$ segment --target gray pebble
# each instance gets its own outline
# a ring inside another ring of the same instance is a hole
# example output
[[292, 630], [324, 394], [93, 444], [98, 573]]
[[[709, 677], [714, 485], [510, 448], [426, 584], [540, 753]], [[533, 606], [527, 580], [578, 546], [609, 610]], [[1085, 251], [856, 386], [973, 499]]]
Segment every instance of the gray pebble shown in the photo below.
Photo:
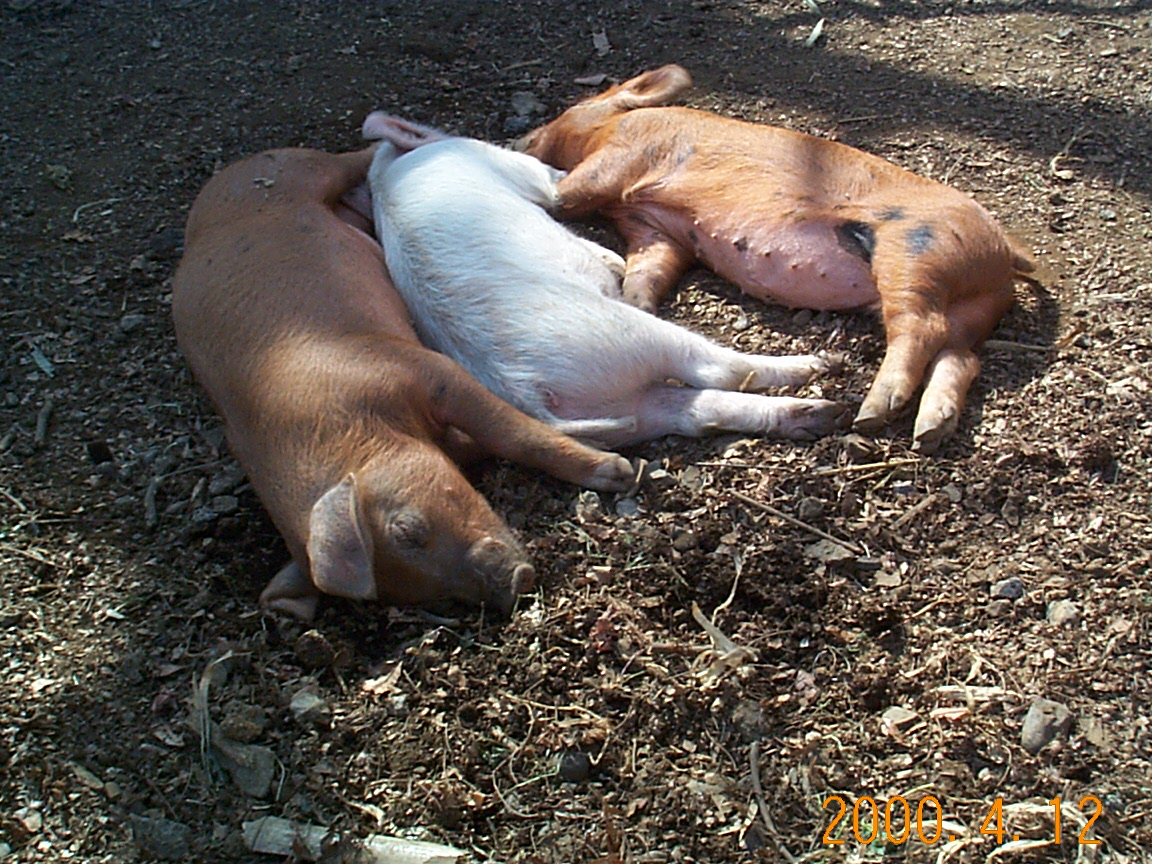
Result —
[[672, 544], [674, 549], [681, 552], [696, 548], [699, 542], [699, 538], [695, 532], [688, 530], [677, 535], [674, 539]]
[[128, 313], [121, 318], [118, 325], [120, 330], [126, 334], [133, 332], [146, 323], [147, 319], [145, 315], [137, 313]]
[[234, 496], [228, 495], [220, 495], [212, 498], [210, 506], [217, 514], [223, 515], [235, 512], [239, 507], [238, 499]]
[[520, 135], [526, 132], [534, 125], [530, 118], [521, 116], [510, 116], [505, 121], [503, 126], [505, 133], [512, 135]]
[[137, 845], [149, 853], [160, 859], [174, 861], [183, 859], [192, 852], [190, 845], [192, 832], [188, 825], [166, 819], [160, 819], [131, 814], [129, 818], [132, 830], [133, 838]]
[[578, 751], [565, 751], [560, 757], [558, 768], [558, 774], [562, 781], [572, 783], [580, 783], [588, 779], [591, 773], [592, 766], [590, 757], [585, 753]]
[[834, 541], [824, 539], [804, 547], [804, 555], [809, 558], [817, 559], [823, 563], [832, 563], [852, 560], [856, 557], [855, 553], [841, 544]]
[[640, 510], [638, 502], [635, 498], [629, 497], [620, 499], [616, 504], [615, 509], [617, 515], [624, 516], [636, 516]]
[[1055, 601], [1048, 605], [1046, 615], [1047, 621], [1056, 626], [1073, 626], [1079, 622], [1080, 616], [1078, 608], [1072, 601], [1064, 599]]
[[162, 476], [168, 474], [171, 470], [175, 468], [179, 461], [175, 454], [167, 453], [158, 457], [152, 464], [152, 472], [154, 476]]
[[190, 519], [193, 524], [200, 525], [210, 523], [218, 518], [219, 513], [210, 506], [203, 506], [195, 509], [191, 515]]
[[859, 464], [872, 462], [878, 457], [879, 449], [875, 443], [861, 435], [854, 433], [850, 433], [841, 439], [846, 454], [850, 462]]
[[268, 748], [260, 745], [244, 744], [220, 736], [213, 739], [213, 749], [222, 765], [229, 773], [233, 781], [242, 792], [253, 797], [262, 798], [268, 795], [277, 770], [277, 760], [275, 754]]
[[183, 230], [169, 227], [159, 231], [148, 240], [149, 253], [153, 256], [159, 258], [170, 258], [180, 252], [183, 244]]
[[244, 479], [244, 472], [237, 464], [222, 469], [209, 481], [208, 492], [210, 496], [223, 495], [234, 490]]
[[993, 617], [1003, 617], [1011, 613], [1012, 607], [1012, 601], [1005, 599], [997, 599], [990, 602], [986, 608], [989, 615]]
[[305, 725], [323, 725], [327, 722], [331, 714], [331, 707], [325, 700], [313, 691], [310, 684], [292, 696], [289, 707], [296, 721]]
[[1024, 720], [1021, 735], [1021, 744], [1029, 753], [1036, 754], [1046, 745], [1059, 735], [1067, 731], [1071, 724], [1072, 716], [1070, 709], [1066, 705], [1042, 698], [1037, 698], [1029, 708]]
[[824, 504], [819, 498], [808, 496], [800, 499], [797, 509], [797, 515], [799, 519], [806, 522], [810, 522], [818, 519], [822, 516], [824, 508]]
[[1024, 583], [1017, 577], [1012, 577], [995, 582], [990, 591], [992, 597], [1010, 600], [1017, 600], [1023, 597], [1026, 593]]
[[539, 114], [545, 112], [545, 106], [535, 94], [530, 91], [517, 91], [511, 95], [511, 106], [514, 114], [520, 117], [527, 117], [533, 114]]

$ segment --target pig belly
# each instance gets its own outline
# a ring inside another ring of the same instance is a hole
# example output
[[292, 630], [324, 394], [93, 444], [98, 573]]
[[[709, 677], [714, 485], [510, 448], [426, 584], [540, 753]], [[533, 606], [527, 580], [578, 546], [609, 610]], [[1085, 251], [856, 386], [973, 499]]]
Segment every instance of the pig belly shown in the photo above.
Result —
[[749, 295], [796, 308], [843, 310], [869, 305], [878, 301], [879, 296], [870, 264], [857, 254], [845, 249], [833, 226], [824, 222], [781, 223], [753, 228], [717, 231], [714, 235], [695, 227], [692, 233], [697, 255], [710, 269], [736, 284]]

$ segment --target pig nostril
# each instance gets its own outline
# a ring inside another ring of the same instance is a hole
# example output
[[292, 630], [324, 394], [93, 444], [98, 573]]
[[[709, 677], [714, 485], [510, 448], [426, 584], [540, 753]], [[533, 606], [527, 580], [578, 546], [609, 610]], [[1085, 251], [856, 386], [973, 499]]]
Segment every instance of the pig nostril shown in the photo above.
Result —
[[523, 563], [516, 566], [513, 572], [511, 583], [512, 594], [517, 595], [532, 590], [535, 586], [535, 569], [529, 564]]

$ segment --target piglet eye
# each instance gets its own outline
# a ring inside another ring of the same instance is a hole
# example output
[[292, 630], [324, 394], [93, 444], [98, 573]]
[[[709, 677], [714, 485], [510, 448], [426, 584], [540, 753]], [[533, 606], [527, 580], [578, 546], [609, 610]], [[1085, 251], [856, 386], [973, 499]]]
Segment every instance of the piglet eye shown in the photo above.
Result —
[[387, 527], [388, 536], [398, 547], [412, 549], [422, 548], [430, 541], [431, 529], [427, 519], [420, 511], [412, 508], [405, 508], [392, 515]]

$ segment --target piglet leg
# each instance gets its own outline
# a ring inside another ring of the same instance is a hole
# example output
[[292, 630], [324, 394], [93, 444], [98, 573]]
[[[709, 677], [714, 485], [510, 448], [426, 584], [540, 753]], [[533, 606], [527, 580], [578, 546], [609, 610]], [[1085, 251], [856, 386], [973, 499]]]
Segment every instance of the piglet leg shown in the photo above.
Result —
[[954, 432], [969, 389], [980, 370], [980, 362], [973, 349], [991, 334], [1015, 299], [1009, 282], [996, 291], [987, 290], [951, 304], [946, 312], [950, 339], [946, 346], [931, 362], [925, 375], [924, 388], [914, 428], [914, 448], [927, 454], [935, 452], [941, 442]]
[[942, 441], [951, 436], [956, 429], [967, 391], [980, 371], [980, 362], [974, 352], [965, 348], [946, 348], [937, 355], [928, 368], [914, 428], [914, 448], [924, 454], [934, 454]]
[[947, 291], [932, 282], [926, 272], [926, 263], [911, 258], [905, 248], [877, 247], [873, 268], [881, 300], [881, 310], [887, 338], [887, 349], [879, 371], [855, 419], [854, 428], [866, 434], [876, 433], [912, 399], [921, 383], [927, 366], [950, 341], [949, 321], [946, 317]]
[[695, 253], [676, 242], [645, 222], [639, 212], [630, 214], [616, 221], [627, 241], [628, 252], [623, 285], [623, 298], [627, 303], [649, 312], [655, 312], [662, 301], [673, 291], [681, 277], [696, 259]]
[[802, 385], [819, 375], [838, 371], [840, 358], [829, 355], [790, 355], [776, 356], [744, 354], [716, 344], [697, 334], [686, 331], [660, 319], [653, 319], [654, 329], [675, 331], [662, 334], [666, 360], [665, 377], [673, 378], [698, 389], [754, 391], [773, 387]]
[[264, 608], [283, 612], [303, 620], [313, 620], [320, 593], [312, 581], [295, 562], [289, 562], [270, 581], [261, 594], [260, 601]]
[[652, 388], [644, 394], [638, 407], [636, 440], [644, 440], [670, 434], [695, 437], [722, 432], [738, 432], [798, 440], [810, 440], [827, 435], [842, 427], [847, 419], [847, 406], [826, 400], [777, 397], [712, 389], [700, 390], [689, 388], [660, 385]]
[[429, 396], [433, 413], [438, 422], [462, 431], [481, 449], [491, 455], [544, 471], [556, 477], [589, 488], [605, 491], [624, 491], [633, 484], [634, 473], [631, 463], [622, 456], [590, 447], [517, 410], [485, 389], [453, 361], [439, 355], [430, 355], [440, 364], [432, 378]]

